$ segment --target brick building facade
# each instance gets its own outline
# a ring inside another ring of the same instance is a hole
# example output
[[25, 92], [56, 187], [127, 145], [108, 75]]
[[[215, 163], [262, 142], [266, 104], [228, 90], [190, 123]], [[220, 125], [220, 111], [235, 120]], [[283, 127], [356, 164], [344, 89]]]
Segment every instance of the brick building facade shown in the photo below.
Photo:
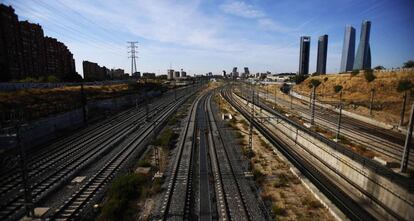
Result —
[[11, 6], [0, 4], [0, 82], [23, 79], [29, 77], [35, 78], [46, 77], [51, 75], [55, 76], [62, 81], [75, 81], [80, 79], [80, 75], [76, 73], [73, 55], [64, 44], [53, 38], [45, 37], [41, 26], [27, 21], [18, 21], [18, 17]]

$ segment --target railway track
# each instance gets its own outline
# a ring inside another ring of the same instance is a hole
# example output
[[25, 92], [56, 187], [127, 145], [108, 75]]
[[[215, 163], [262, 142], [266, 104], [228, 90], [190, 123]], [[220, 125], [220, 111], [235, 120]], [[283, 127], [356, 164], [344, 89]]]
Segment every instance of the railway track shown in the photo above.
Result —
[[[212, 110], [211, 103], [212, 92], [210, 91], [200, 97], [192, 104], [184, 129], [181, 134], [177, 152], [168, 184], [167, 189], [161, 203], [160, 214], [156, 219], [163, 220], [191, 220], [195, 219], [204, 220], [266, 220], [262, 210], [249, 185], [244, 182], [244, 172], [240, 165], [235, 164], [237, 157], [230, 155], [234, 152], [229, 152], [223, 139]], [[197, 146], [199, 149], [199, 180], [198, 193], [199, 200], [194, 201], [200, 203], [198, 214], [192, 214], [197, 210], [191, 204], [194, 197], [194, 188], [192, 186], [192, 173], [195, 162], [194, 150]], [[209, 160], [210, 163], [204, 162]], [[211, 168], [207, 166], [211, 164]], [[214, 187], [214, 191], [210, 190]]]
[[267, 139], [297, 168], [322, 192], [346, 215], [352, 220], [376, 220], [373, 216], [362, 208], [362, 207], [344, 192], [334, 183], [314, 166], [309, 160], [305, 158], [293, 148], [286, 144], [284, 141], [273, 135], [270, 129], [256, 119], [250, 120], [249, 115], [249, 111], [245, 109], [245, 105], [236, 100], [232, 97], [232, 93], [226, 90], [222, 92], [222, 94], [228, 102], [244, 116], [247, 120], [251, 122], [256, 129]]
[[[119, 144], [126, 136], [142, 126], [146, 125], [144, 112], [142, 111], [128, 111], [120, 116], [110, 120], [100, 128], [92, 127], [97, 130], [87, 130], [92, 133], [87, 133], [82, 136], [75, 135], [76, 139], [68, 139], [67, 142], [58, 142], [59, 144], [68, 144], [64, 146], [57, 146], [53, 145], [50, 147], [58, 147], [56, 150], [52, 149], [49, 154], [34, 158], [29, 164], [32, 170], [31, 174], [31, 186], [34, 202], [39, 201], [58, 188], [64, 183], [75, 175], [77, 172], [98, 160], [100, 156], [110, 153], [115, 145]], [[0, 207], [0, 220], [12, 220], [17, 219], [22, 216], [24, 210], [23, 206], [24, 200], [22, 192], [20, 191], [21, 181], [18, 176], [14, 175], [2, 182], [1, 189], [2, 193]], [[167, 97], [158, 101], [156, 107], [159, 110], [169, 110], [174, 108], [176, 101]], [[188, 95], [180, 98], [177, 102], [185, 99]]]
[[140, 155], [144, 150], [144, 146], [145, 142], [155, 131], [160, 123], [165, 121], [183, 102], [184, 100], [183, 100], [168, 107], [158, 116], [153, 119], [151, 123], [142, 127], [139, 132], [135, 133], [125, 142], [121, 146], [120, 151], [116, 152], [104, 166], [96, 173], [73, 194], [64, 204], [55, 211], [51, 218], [59, 220], [72, 220], [78, 218], [84, 207], [93, 202], [93, 198], [96, 197], [98, 192], [104, 188], [106, 184], [112, 180], [125, 162], [136, 152]]
[[[341, 129], [341, 135], [351, 139], [353, 143], [357, 144], [388, 158], [398, 163], [401, 159], [403, 149], [404, 137], [403, 135], [368, 124], [343, 115]], [[332, 111], [316, 106], [315, 111], [315, 120], [318, 126], [334, 133], [336, 133], [337, 128], [338, 114]], [[298, 111], [305, 120], [310, 121], [309, 110], [307, 107], [303, 107], [302, 105], [294, 104], [294, 110]], [[275, 111], [263, 102], [256, 102], [260, 107], [270, 112], [274, 113]], [[287, 107], [290, 105], [288, 101], [278, 98], [279, 105]], [[410, 156], [414, 153], [410, 153], [409, 166], [414, 168], [414, 157]], [[264, 92], [260, 94], [261, 100], [266, 100]], [[309, 103], [306, 101], [301, 101], [305, 104]]]

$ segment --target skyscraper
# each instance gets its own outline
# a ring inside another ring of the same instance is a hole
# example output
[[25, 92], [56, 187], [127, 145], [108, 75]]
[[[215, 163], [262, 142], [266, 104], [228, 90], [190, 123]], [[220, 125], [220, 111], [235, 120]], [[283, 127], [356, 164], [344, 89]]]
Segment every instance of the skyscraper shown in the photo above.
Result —
[[340, 72], [344, 72], [351, 71], [353, 68], [355, 52], [355, 29], [351, 26], [346, 26], [345, 29], [344, 39], [343, 46], [341, 62]]
[[307, 75], [309, 72], [309, 62], [310, 44], [310, 37], [308, 36], [302, 36], [300, 39], [300, 49], [299, 68], [299, 75]]
[[319, 37], [318, 42], [317, 62], [317, 66], [316, 71], [318, 74], [326, 74], [326, 65], [327, 59], [328, 41], [328, 35], [324, 35]]
[[371, 58], [370, 45], [369, 41], [370, 35], [371, 22], [369, 21], [364, 21], [362, 24], [361, 29], [360, 40], [353, 68], [355, 70], [361, 70], [370, 69], [371, 67]]

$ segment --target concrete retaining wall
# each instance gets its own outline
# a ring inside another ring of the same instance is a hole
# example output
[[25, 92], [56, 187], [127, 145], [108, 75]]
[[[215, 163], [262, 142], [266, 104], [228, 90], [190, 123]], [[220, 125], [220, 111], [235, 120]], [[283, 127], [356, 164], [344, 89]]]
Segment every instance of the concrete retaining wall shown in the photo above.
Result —
[[[282, 119], [272, 119], [268, 122], [278, 130], [273, 130], [281, 139], [289, 139], [297, 144], [296, 147], [307, 152], [312, 160], [318, 163], [317, 167], [326, 172], [332, 177], [336, 177], [349, 188], [353, 189], [357, 195], [378, 209], [384, 215], [385, 219], [397, 220], [397, 217], [407, 220], [414, 220], [414, 194], [406, 187], [399, 186], [396, 181], [391, 180], [387, 177], [380, 175], [371, 169], [364, 166], [364, 164], [356, 161], [333, 148], [299, 128]], [[264, 110], [261, 111], [268, 116], [272, 115]]]
[[[73, 129], [82, 126], [83, 122], [83, 114], [82, 107], [74, 110], [40, 119], [30, 123], [22, 131], [22, 137], [24, 138], [24, 142], [27, 148], [29, 148], [47, 142], [56, 138], [59, 131], [66, 129]], [[90, 102], [86, 105], [88, 110], [98, 109], [102, 110], [103, 109], [114, 111], [118, 111], [135, 105], [136, 102], [140, 103], [144, 100], [142, 95], [127, 95], [127, 96]], [[1, 149], [8, 149], [18, 146], [13, 137], [13, 139], [6, 137], [0, 139]], [[152, 98], [160, 95], [162, 92], [156, 91], [147, 93], [148, 98]], [[14, 129], [12, 128], [6, 131], [13, 133]]]

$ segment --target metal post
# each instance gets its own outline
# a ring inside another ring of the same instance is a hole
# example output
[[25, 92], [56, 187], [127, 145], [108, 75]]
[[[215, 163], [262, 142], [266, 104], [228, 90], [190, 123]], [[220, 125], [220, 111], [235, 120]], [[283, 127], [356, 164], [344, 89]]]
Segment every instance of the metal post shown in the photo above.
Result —
[[[254, 90], [252, 90], [252, 101], [251, 105], [252, 105], [250, 117], [249, 132], [249, 151], [253, 151], [252, 146], [252, 133], [253, 127], [254, 111]], [[249, 160], [249, 168], [251, 163], [250, 160], [249, 158]]]
[[86, 108], [87, 100], [85, 95], [83, 83], [81, 83], [81, 101], [82, 109], [83, 117], [83, 121], [86, 125], [87, 121], [87, 115]]
[[312, 91], [312, 95], [313, 93], [312, 100], [312, 108], [311, 121], [311, 125], [314, 125], [314, 120], [315, 104], [315, 96], [316, 98], [315, 94], [316, 88], [314, 85]]
[[276, 108], [277, 100], [277, 87], [275, 84], [275, 90], [274, 101], [274, 105]]
[[311, 109], [312, 101], [313, 94], [313, 90], [312, 88], [309, 100], [309, 109]]
[[292, 95], [290, 91], [289, 90], [290, 102], [290, 109], [294, 109], [292, 107]]
[[22, 132], [20, 126], [17, 126], [16, 131], [17, 129], [17, 133], [16, 135], [19, 147], [20, 155], [20, 164], [22, 172], [22, 177], [24, 188], [25, 206], [26, 216], [29, 217], [34, 217], [34, 212], [33, 203], [30, 185], [29, 184], [29, 175], [26, 162], [25, 147], [23, 139], [22, 141], [21, 132]]
[[404, 173], [407, 171], [409, 156], [411, 142], [413, 129], [414, 113], [414, 105], [413, 103], [411, 110], [411, 115], [408, 128], [405, 142], [404, 149], [401, 162], [401, 166], [400, 170], [403, 174]]
[[336, 139], [337, 143], [339, 141], [340, 129], [341, 125], [342, 109], [342, 92], [341, 90], [340, 94], [339, 109], [340, 107], [339, 112], [338, 124], [337, 129]]
[[400, 121], [399, 126], [402, 127], [404, 122], [404, 117], [406, 102], [407, 98], [406, 100], [407, 96], [407, 91], [405, 91], [403, 97], [403, 105], [402, 107]]

